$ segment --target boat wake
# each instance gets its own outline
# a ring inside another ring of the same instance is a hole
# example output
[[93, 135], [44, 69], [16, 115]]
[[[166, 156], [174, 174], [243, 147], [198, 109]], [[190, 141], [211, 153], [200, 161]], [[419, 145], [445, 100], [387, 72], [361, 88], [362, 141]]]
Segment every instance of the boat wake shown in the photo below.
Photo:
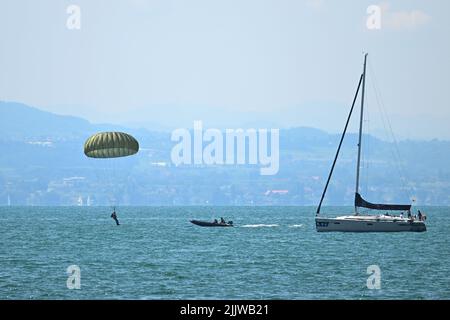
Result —
[[289, 225], [290, 228], [298, 228], [303, 227], [303, 224], [296, 224], [292, 225]]
[[249, 224], [247, 225], [242, 225], [241, 227], [248, 228], [252, 228], [269, 227], [277, 227], [280, 225], [276, 224]]

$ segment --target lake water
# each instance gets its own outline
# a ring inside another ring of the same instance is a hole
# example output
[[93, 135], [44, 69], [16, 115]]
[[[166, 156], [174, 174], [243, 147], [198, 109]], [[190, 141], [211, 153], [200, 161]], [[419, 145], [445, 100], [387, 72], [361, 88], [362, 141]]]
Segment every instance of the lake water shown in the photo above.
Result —
[[[428, 216], [427, 225], [428, 231], [424, 233], [316, 233], [314, 223], [314, 208], [302, 207], [119, 207], [117, 211], [121, 225], [117, 227], [110, 217], [111, 209], [104, 207], [0, 207], [0, 299], [450, 299], [450, 208], [437, 207], [421, 208]], [[235, 228], [202, 228], [189, 223], [190, 219], [211, 220], [222, 217], [235, 222]], [[368, 290], [367, 285], [367, 267], [377, 264], [381, 271], [381, 290]], [[80, 267], [80, 289], [67, 289], [67, 269], [71, 264]], [[349, 213], [353, 208], [324, 208], [323, 212], [338, 213]]]

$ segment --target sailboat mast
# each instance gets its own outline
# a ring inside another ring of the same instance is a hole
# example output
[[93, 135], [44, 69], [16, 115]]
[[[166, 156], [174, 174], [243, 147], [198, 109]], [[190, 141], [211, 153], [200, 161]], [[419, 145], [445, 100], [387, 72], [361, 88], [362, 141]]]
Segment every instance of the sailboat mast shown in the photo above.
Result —
[[[358, 148], [357, 166], [356, 171], [356, 180], [355, 197], [359, 192], [359, 188], [360, 168], [361, 152], [362, 136], [363, 116], [364, 106], [365, 90], [366, 68], [367, 58], [368, 54], [366, 52], [364, 59], [363, 79], [362, 88], [361, 104], [360, 119], [359, 133]], [[357, 207], [355, 207], [355, 213], [357, 216], [358, 212], [358, 211]]]

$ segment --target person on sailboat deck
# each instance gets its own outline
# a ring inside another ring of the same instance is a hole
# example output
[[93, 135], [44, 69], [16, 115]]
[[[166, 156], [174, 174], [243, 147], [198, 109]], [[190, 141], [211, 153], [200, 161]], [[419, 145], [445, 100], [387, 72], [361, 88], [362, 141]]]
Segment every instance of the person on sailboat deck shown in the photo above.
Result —
[[407, 214], [408, 219], [411, 219], [412, 217], [411, 212], [412, 211], [408, 210], [408, 216]]
[[418, 212], [418, 217], [419, 221], [422, 221], [426, 219], [425, 217], [419, 209]]

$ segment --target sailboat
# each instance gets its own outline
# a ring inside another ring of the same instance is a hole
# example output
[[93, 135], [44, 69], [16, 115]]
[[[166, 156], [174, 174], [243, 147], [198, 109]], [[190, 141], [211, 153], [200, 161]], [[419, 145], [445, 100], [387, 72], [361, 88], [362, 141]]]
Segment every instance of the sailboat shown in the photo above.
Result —
[[[426, 231], [426, 226], [421, 216], [419, 220], [414, 219], [411, 215], [411, 205], [391, 204], [376, 204], [366, 201], [361, 195], [359, 190], [360, 170], [362, 138], [364, 102], [366, 75], [367, 54], [365, 54], [363, 72], [360, 77], [359, 82], [353, 102], [340, 141], [330, 172], [317, 209], [315, 218], [316, 228], [317, 232], [331, 232], [335, 231], [348, 232], [419, 232]], [[340, 216], [334, 218], [322, 217], [320, 213], [321, 207], [343, 142], [352, 113], [361, 87], [361, 107], [360, 112], [358, 148], [356, 175], [356, 183], [354, 205], [355, 212], [353, 214]], [[386, 211], [403, 212], [398, 216], [387, 213], [375, 215], [360, 215], [359, 208], [371, 209], [386, 212]], [[405, 212], [409, 213], [407, 217], [402, 217]]]

